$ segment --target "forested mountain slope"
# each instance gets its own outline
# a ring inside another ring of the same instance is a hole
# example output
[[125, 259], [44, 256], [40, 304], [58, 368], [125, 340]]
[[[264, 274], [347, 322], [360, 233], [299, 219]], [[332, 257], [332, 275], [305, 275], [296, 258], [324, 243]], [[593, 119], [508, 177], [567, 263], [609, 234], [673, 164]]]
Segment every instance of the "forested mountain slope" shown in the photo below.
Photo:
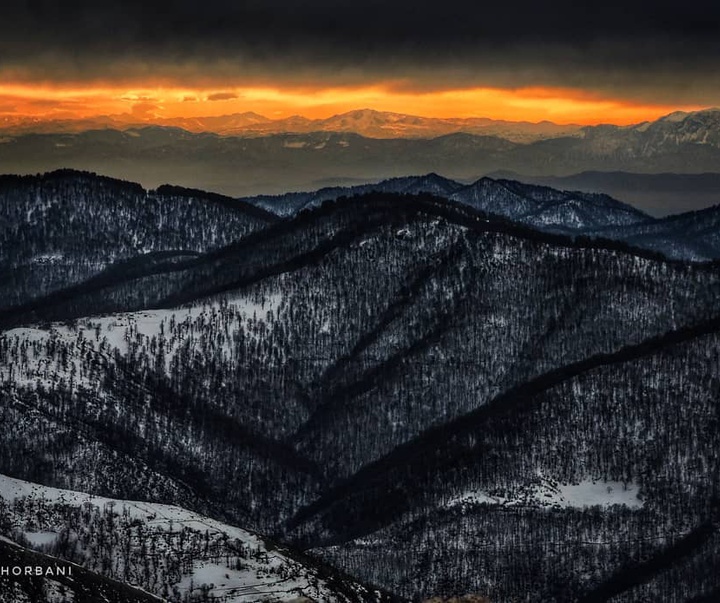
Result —
[[624, 241], [632, 245], [656, 251], [673, 258], [703, 261], [720, 258], [720, 204], [700, 210], [674, 215], [659, 220], [617, 227], [605, 227], [588, 234]]
[[22, 177], [0, 176], [0, 275], [0, 306], [6, 307], [85, 279], [118, 262], [141, 258], [147, 263], [169, 263], [223, 246], [276, 220], [274, 216], [253, 206], [217, 195], [167, 186], [149, 192], [136, 184], [71, 170], [62, 170], [48, 174]]
[[504, 179], [483, 178], [467, 185], [433, 174], [426, 175], [387, 179], [377, 183], [347, 187], [329, 187], [306, 193], [289, 193], [284, 195], [249, 197], [243, 201], [285, 217], [342, 197], [356, 197], [373, 193], [394, 193], [414, 195], [427, 193], [466, 205], [478, 210], [513, 220], [543, 231], [572, 235], [604, 238], [627, 242], [633, 246], [659, 252], [671, 258], [699, 261], [720, 259], [720, 211], [714, 206], [699, 211], [683, 213], [660, 219], [652, 218], [634, 207], [603, 194], [557, 189]]
[[168, 503], [302, 547], [362, 580], [409, 598], [477, 592], [497, 601], [659, 600], [678, 603], [713, 592], [717, 487], [720, 273], [717, 264], [674, 261], [621, 244], [545, 233], [430, 195], [373, 194], [327, 203], [234, 240], [230, 244], [167, 264], [111, 266], [92, 277], [4, 309], [0, 314], [0, 410], [5, 431], [0, 441], [0, 469], [14, 478], [116, 498]]
[[[301, 598], [338, 603], [392, 600], [378, 591], [369, 590], [347, 578], [282, 549], [245, 530], [230, 526], [175, 506], [103, 498], [73, 491], [50, 488], [0, 475], [0, 519], [2, 530], [18, 542], [53, 556], [57, 565], [67, 567], [71, 563], [81, 585], [112, 585], [119, 580], [155, 594], [139, 600], [188, 601], [211, 601], [237, 603], [296, 601]], [[35, 558], [40, 567], [47, 568], [49, 559]], [[128, 599], [133, 590], [126, 589]]]
[[[410, 594], [424, 582], [423, 592], [438, 592], [449, 584], [509, 601], [530, 592], [540, 600], [575, 600], [580, 593], [618, 588], [617, 569], [649, 564], [647, 575], [636, 575], [619, 589], [623, 601], [684, 601], [720, 586], [716, 578], [720, 538], [718, 534], [717, 393], [720, 362], [719, 320], [693, 330], [680, 330], [661, 338], [558, 370], [502, 394], [487, 405], [426, 433], [357, 473], [298, 516], [293, 527], [302, 526], [315, 544], [336, 545], [320, 552], [359, 573], [383, 574]], [[663, 564], [650, 562], [688, 537], [691, 543], [670, 555]], [[374, 563], [380, 549], [390, 551], [382, 567]], [[450, 570], [448, 557], [457, 561]]]

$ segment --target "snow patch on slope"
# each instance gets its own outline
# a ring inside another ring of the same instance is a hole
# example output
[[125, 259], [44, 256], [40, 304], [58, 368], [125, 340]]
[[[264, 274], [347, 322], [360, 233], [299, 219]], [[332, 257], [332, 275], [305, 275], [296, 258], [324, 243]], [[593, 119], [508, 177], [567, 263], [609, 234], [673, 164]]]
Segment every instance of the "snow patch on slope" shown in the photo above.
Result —
[[540, 478], [532, 483], [519, 488], [510, 495], [492, 495], [481, 490], [469, 490], [448, 500], [447, 506], [482, 504], [505, 506], [533, 506], [553, 508], [567, 508], [608, 507], [620, 505], [633, 509], [642, 508], [643, 502], [638, 496], [638, 487], [632, 482], [627, 483], [586, 479], [574, 484], [562, 484], [548, 478]]
[[[233, 330], [243, 329], [243, 323], [249, 321], [268, 322], [271, 313], [276, 314], [284, 300], [281, 294], [274, 294], [261, 299], [243, 296], [236, 296], [183, 308], [144, 310], [83, 319], [72, 325], [60, 323], [54, 323], [48, 326], [35, 326], [14, 328], [0, 335], [6, 345], [18, 345], [27, 347], [21, 363], [0, 365], [0, 382], [10, 382], [20, 386], [31, 387], [40, 384], [50, 386], [52, 381], [62, 377], [68, 381], [73, 391], [81, 387], [93, 391], [98, 385], [86, 377], [87, 371], [82, 370], [81, 354], [68, 354], [66, 363], [59, 372], [57, 365], [41, 351], [36, 350], [33, 344], [53, 342], [66, 344], [87, 352], [109, 354], [113, 349], [127, 355], [131, 346], [140, 344], [144, 347], [151, 347], [153, 340], [157, 343], [164, 334], [163, 342], [166, 368], [170, 367], [171, 361], [184, 345], [200, 337], [207, 323], [219, 319], [225, 313], [233, 313]], [[232, 340], [228, 337], [222, 351], [229, 359], [232, 355]], [[169, 337], [171, 323], [178, 325], [183, 336]]]

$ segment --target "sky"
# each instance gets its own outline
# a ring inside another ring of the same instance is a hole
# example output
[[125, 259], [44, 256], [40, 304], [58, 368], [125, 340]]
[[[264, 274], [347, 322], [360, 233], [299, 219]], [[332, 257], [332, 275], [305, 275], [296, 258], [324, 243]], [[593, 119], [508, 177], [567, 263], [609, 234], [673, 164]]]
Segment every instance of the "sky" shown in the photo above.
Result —
[[433, 117], [472, 117], [565, 123], [637, 123], [675, 111], [720, 106], [720, 8], [710, 3], [654, 5], [636, 0], [590, 7], [576, 2], [532, 3], [507, 1], [491, 5], [450, 0], [428, 4], [413, 1], [281, 0], [176, 0], [171, 3], [128, 0], [120, 2], [32, 0], [8, 0], [0, 20], [0, 119], [67, 119], [120, 114], [147, 121], [159, 118], [207, 116], [253, 111], [274, 119], [297, 114], [317, 119], [361, 107]]

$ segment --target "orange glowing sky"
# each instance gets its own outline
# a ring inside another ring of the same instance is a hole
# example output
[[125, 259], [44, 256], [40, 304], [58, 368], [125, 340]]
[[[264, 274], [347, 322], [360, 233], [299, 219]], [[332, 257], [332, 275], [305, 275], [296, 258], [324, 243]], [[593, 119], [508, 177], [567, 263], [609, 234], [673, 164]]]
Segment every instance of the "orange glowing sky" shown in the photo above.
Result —
[[691, 111], [720, 105], [720, 8], [678, 11], [676, 6], [624, 0], [621, 12], [611, 3], [586, 4], [564, 0], [552, 3], [522, 2], [472, 3], [456, 0], [425, 4], [409, 0], [358, 2], [350, 0], [177, 1], [168, 5], [137, 0], [110, 1], [68, 0], [61, 2], [12, 0], [0, 21], [0, 124], [30, 118], [42, 120], [114, 116], [148, 122], [183, 117], [208, 117], [253, 111], [272, 119], [297, 115], [318, 119], [362, 108], [429, 117], [474, 117], [535, 122], [546, 120], [561, 124], [639, 123], [676, 111]]
[[0, 119], [17, 121], [22, 119], [47, 120], [90, 118], [105, 115], [119, 115], [139, 121], [150, 122], [165, 118], [217, 116], [252, 111], [270, 118], [280, 118], [298, 115], [310, 118], [322, 118], [352, 110], [364, 108], [430, 117], [483, 117], [516, 121], [594, 124], [600, 123], [629, 124], [655, 119], [676, 110], [692, 111], [703, 108], [697, 105], [680, 105], [654, 104], [601, 96], [578, 89], [544, 87], [502, 88], [482, 87], [425, 91], [406, 91], [392, 83], [351, 87], [216, 87], [210, 88], [155, 85], [141, 81], [130, 84], [78, 85], [15, 83], [6, 81], [0, 84]]

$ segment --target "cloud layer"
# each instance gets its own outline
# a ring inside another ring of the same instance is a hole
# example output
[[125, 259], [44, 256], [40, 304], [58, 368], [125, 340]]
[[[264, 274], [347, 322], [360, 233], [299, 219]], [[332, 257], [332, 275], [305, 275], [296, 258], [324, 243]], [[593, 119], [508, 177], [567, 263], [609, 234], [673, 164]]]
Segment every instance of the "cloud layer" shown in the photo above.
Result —
[[518, 88], [534, 86], [572, 88], [638, 102], [720, 104], [720, 9], [716, 5], [652, 6], [638, 0], [592, 7], [565, 0], [549, 4], [506, 2], [491, 5], [450, 0], [429, 5], [403, 0], [393, 2], [333, 0], [293, 1], [266, 0], [206, 1], [183, 0], [152, 5], [136, 0], [108, 4], [83, 0], [62, 1], [7, 2], [0, 23], [0, 73], [6, 81], [47, 82], [130, 82], [143, 80], [211, 87], [221, 91], [244, 86], [278, 86], [295, 87], [384, 85], [398, 91], [422, 91], [479, 87]]

